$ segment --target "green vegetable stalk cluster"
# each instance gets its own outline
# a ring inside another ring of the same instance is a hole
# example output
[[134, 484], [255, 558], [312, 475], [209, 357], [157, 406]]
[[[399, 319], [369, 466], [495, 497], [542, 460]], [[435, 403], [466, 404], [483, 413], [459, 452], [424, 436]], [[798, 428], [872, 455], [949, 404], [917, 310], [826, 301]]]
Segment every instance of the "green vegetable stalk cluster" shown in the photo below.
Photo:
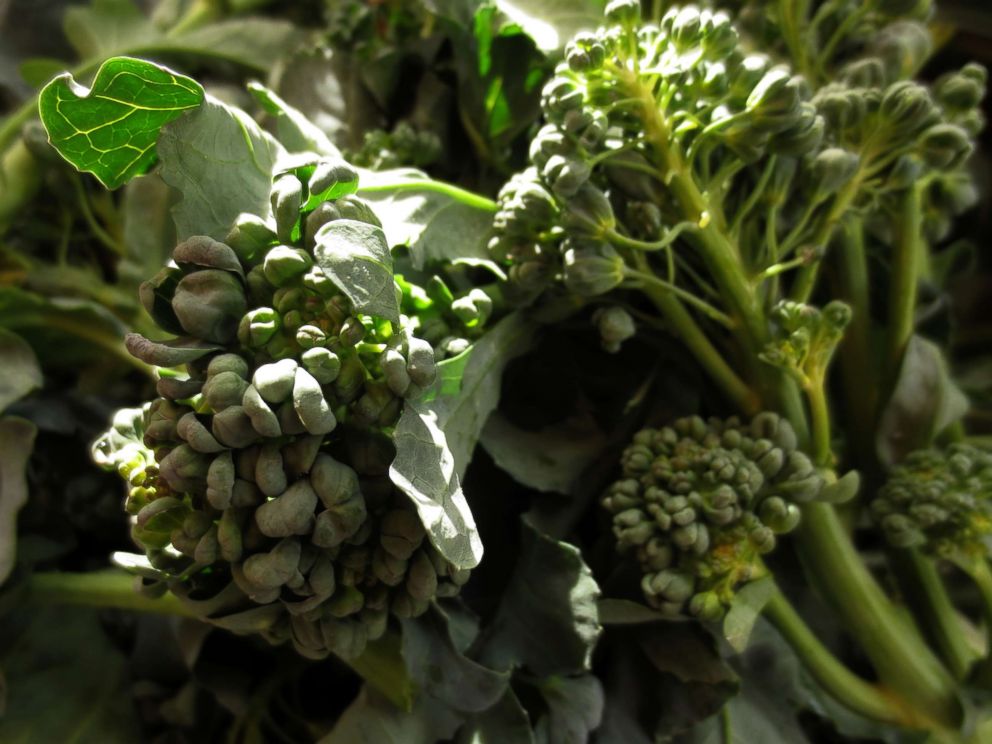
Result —
[[172, 263], [141, 288], [142, 302], [161, 328], [179, 337], [166, 343], [130, 335], [127, 348], [139, 359], [162, 368], [186, 367], [187, 376], [161, 376], [157, 399], [143, 408], [121, 411], [112, 430], [96, 446], [97, 459], [119, 471], [131, 485], [125, 508], [133, 517], [132, 538], [146, 551], [145, 590], [173, 590], [207, 621], [236, 631], [260, 633], [273, 642], [290, 640], [301, 654], [319, 658], [331, 652], [351, 659], [386, 631], [389, 614], [406, 618], [424, 613], [433, 597], [455, 595], [469, 574], [452, 566], [432, 547], [413, 505], [391, 482], [387, 473], [394, 454], [391, 435], [405, 401], [420, 396], [435, 380], [437, 371], [433, 346], [412, 333], [417, 323], [394, 312], [403, 296], [391, 276], [381, 291], [387, 298], [349, 296], [341, 263], [356, 244], [371, 262], [388, 250], [379, 222], [369, 206], [354, 196], [358, 174], [341, 160], [304, 158], [276, 176], [271, 194], [273, 220], [243, 213], [223, 242], [199, 235], [177, 245]]

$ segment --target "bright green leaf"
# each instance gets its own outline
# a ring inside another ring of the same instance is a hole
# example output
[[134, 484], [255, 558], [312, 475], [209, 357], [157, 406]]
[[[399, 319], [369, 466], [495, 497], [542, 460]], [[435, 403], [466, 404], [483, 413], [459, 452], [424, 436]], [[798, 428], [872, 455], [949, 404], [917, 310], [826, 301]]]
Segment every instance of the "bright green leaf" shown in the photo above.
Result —
[[540, 50], [555, 51], [560, 50], [569, 39], [581, 30], [594, 30], [602, 23], [605, 0], [494, 0], [497, 8], [530, 35]]
[[121, 57], [108, 60], [99, 68], [91, 89], [83, 88], [67, 73], [55, 79], [42, 90], [39, 100], [41, 118], [54, 148], [79, 170], [92, 173], [108, 188], [116, 188], [148, 169], [155, 160], [155, 143], [163, 126], [190, 110], [200, 106], [204, 98], [203, 89], [197, 82], [161, 66], [142, 60]]
[[319, 229], [315, 237], [314, 257], [317, 264], [352, 302], [357, 311], [386, 318], [394, 323], [399, 323], [399, 309], [393, 277], [391, 253], [382, 229], [377, 226], [355, 220], [342, 219], [329, 222]]

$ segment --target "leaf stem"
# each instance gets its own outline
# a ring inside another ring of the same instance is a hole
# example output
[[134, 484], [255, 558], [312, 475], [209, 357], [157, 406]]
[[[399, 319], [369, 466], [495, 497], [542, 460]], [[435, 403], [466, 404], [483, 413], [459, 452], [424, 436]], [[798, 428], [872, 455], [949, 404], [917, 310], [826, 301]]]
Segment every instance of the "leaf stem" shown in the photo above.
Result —
[[884, 364], [885, 380], [890, 381], [895, 379], [908, 343], [913, 333], [915, 324], [914, 312], [916, 307], [919, 257], [921, 252], [922, 210], [920, 190], [914, 185], [907, 189], [903, 196], [892, 253], [888, 324], [884, 347], [885, 351]]
[[850, 539], [835, 509], [829, 504], [812, 503], [802, 506], [803, 516], [798, 529], [797, 548], [807, 570], [822, 594], [844, 621], [844, 626], [867, 654], [883, 683], [920, 710], [922, 715], [949, 726], [958, 725], [961, 713], [954, 680], [909, 622], [892, 603], [870, 573]]
[[946, 588], [933, 560], [924, 556], [916, 549], [895, 551], [893, 564], [898, 578], [905, 587], [905, 595], [915, 614], [921, 619], [923, 626], [953, 675], [959, 680], [965, 680], [971, 666], [979, 656], [965, 639], [962, 622], [948, 595]]
[[409, 191], [427, 191], [447, 195], [468, 206], [493, 213], [498, 212], [498, 204], [494, 201], [478, 194], [460, 188], [446, 182], [426, 178], [424, 179], [412, 179], [390, 183], [386, 182], [377, 182], [371, 185], [360, 186], [357, 195]]
[[107, 569], [93, 572], [45, 572], [32, 574], [27, 581], [25, 589], [25, 601], [43, 604], [73, 605], [137, 611], [186, 617], [193, 617], [192, 612], [174, 595], [168, 593], [158, 598], [153, 598], [135, 591], [133, 576], [123, 571]]
[[919, 725], [912, 711], [878, 687], [855, 675], [826, 648], [813, 633], [785, 596], [777, 588], [763, 609], [763, 614], [776, 628], [801, 660], [804, 666], [824, 690], [846, 707], [871, 719], [897, 725]]
[[675, 285], [657, 277], [653, 273], [627, 268], [623, 271], [625, 276], [636, 281], [653, 285], [674, 295], [684, 302], [695, 308], [711, 319], [728, 329], [732, 329], [737, 326], [730, 317], [703, 300]]

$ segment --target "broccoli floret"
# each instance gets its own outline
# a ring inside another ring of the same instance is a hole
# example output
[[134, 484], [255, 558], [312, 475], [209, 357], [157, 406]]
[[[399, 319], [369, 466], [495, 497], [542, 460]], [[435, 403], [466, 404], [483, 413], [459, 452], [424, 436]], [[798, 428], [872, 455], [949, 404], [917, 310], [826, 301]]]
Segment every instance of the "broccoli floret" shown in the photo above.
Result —
[[761, 413], [746, 425], [736, 418], [703, 420], [699, 417], [682, 418], [662, 429], [649, 429], [638, 432], [622, 457], [623, 477], [609, 488], [602, 502], [613, 515], [613, 528], [619, 551], [635, 553], [643, 574], [642, 589], [649, 603], [670, 616], [686, 615], [708, 620], [720, 619], [743, 584], [767, 575], [761, 557], [775, 548], [776, 536], [792, 531], [800, 521], [799, 505], [818, 498], [828, 482], [805, 454], [797, 449], [796, 435], [788, 421], [773, 413]]
[[957, 443], [944, 450], [930, 449], [913, 452], [891, 472], [888, 480], [871, 505], [871, 513], [891, 545], [903, 548], [919, 548], [931, 555], [953, 561], [965, 568], [990, 555], [989, 539], [992, 534], [992, 452], [970, 445]]

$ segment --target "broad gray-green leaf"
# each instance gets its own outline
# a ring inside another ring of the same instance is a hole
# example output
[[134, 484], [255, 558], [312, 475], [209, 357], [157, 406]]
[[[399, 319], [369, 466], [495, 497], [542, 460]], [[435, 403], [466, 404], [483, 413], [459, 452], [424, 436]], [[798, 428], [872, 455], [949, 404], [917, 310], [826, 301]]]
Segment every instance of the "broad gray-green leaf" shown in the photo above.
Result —
[[436, 413], [438, 425], [443, 429], [453, 456], [456, 474], [461, 478], [470, 463], [475, 446], [490, 415], [496, 408], [499, 402], [503, 370], [511, 360], [528, 351], [536, 337], [537, 326], [519, 311], [507, 316], [489, 330], [473, 345], [461, 376], [461, 386], [457, 395], [437, 395], [423, 405]]
[[765, 606], [777, 590], [773, 577], [768, 576], [761, 579], [748, 583], [737, 592], [723, 622], [723, 635], [733, 649], [739, 653], [745, 650], [755, 624]]
[[528, 431], [516, 426], [498, 412], [494, 412], [489, 418], [482, 432], [480, 442], [496, 463], [520, 483], [540, 491], [570, 494], [581, 481], [585, 468], [597, 458], [606, 444], [606, 438], [590, 416], [576, 416], [559, 424], [536, 431]]
[[422, 410], [407, 401], [394, 432], [395, 458], [388, 471], [392, 482], [411, 499], [434, 547], [450, 562], [460, 569], [474, 568], [481, 561], [483, 547], [473, 517], [459, 483], [452, 454], [433, 411]]
[[969, 408], [968, 399], [952, 380], [943, 352], [936, 344], [915, 334], [908, 343], [893, 394], [883, 410], [876, 436], [876, 445], [880, 460], [887, 465], [897, 463], [911, 451], [930, 446], [937, 435], [949, 425], [963, 417]]
[[501, 699], [490, 708], [472, 717], [471, 721], [459, 732], [457, 744], [503, 744], [510, 742], [517, 744], [536, 744], [528, 713], [512, 689], [508, 688]]
[[37, 359], [30, 345], [17, 334], [0, 328], [0, 366], [3, 370], [0, 380], [0, 414], [10, 405], [43, 384], [42, 372]]
[[669, 620], [665, 615], [643, 604], [629, 600], [614, 598], [602, 598], [597, 604], [599, 622], [604, 625], [626, 625], [650, 623]]
[[574, 677], [552, 677], [543, 681], [538, 688], [548, 707], [549, 714], [540, 721], [538, 728], [538, 739], [549, 744], [571, 744], [588, 741], [591, 732], [601, 724], [605, 704], [603, 686], [593, 674], [585, 674]]
[[25, 608], [9, 614], [0, 621], [0, 666], [4, 669], [8, 690], [6, 714], [0, 720], [0, 741], [29, 743], [130, 744], [144, 740], [135, 707], [131, 703], [131, 681], [126, 658], [110, 640], [101, 626], [97, 609], [49, 606]]
[[312, 123], [298, 110], [288, 104], [273, 91], [259, 83], [254, 81], [248, 83], [248, 89], [266, 112], [274, 117], [276, 125], [276, 137], [289, 153], [312, 152], [327, 156], [341, 157], [341, 152], [327, 137], [323, 132]]
[[413, 710], [408, 712], [398, 709], [383, 697], [366, 686], [340, 717], [331, 732], [319, 740], [318, 744], [432, 744], [449, 739], [457, 730], [462, 721], [462, 717], [435, 699], [419, 699]]
[[432, 180], [423, 172], [409, 168], [382, 171], [361, 171], [358, 195], [375, 206], [391, 246], [408, 245], [415, 268], [420, 269], [431, 263], [449, 261], [465, 261], [488, 266], [497, 274], [503, 273], [492, 261], [486, 249], [496, 205], [488, 199], [439, 181]]
[[112, 360], [147, 370], [142, 364], [128, 355], [121, 343], [127, 327], [104, 307], [94, 302], [72, 298], [47, 297], [12, 286], [0, 286], [0, 326], [16, 332], [31, 345], [42, 365], [75, 370], [80, 363], [105, 363]]
[[32, 451], [37, 429], [33, 423], [20, 418], [11, 416], [0, 419], [0, 586], [6, 580], [13, 568], [16, 558], [16, 544], [17, 514], [26, 502], [28, 497], [28, 487], [25, 471], [28, 459]]
[[82, 59], [105, 57], [115, 54], [123, 48], [146, 44], [161, 36], [161, 32], [145, 17], [132, 0], [94, 0], [87, 6], [68, 7], [64, 13], [63, 28], [66, 37]]
[[195, 111], [163, 128], [158, 144], [162, 179], [182, 194], [183, 198], [173, 209], [178, 239], [183, 240], [193, 235], [207, 235], [222, 241], [239, 214], [247, 212], [266, 218], [269, 214], [271, 181], [276, 162], [284, 152], [283, 148], [245, 113], [207, 95], [205, 102]]
[[589, 669], [592, 654], [602, 629], [599, 623], [597, 606], [600, 590], [578, 548], [567, 543], [557, 541], [539, 532], [525, 519], [522, 526], [522, 536], [517, 563], [494, 620], [487, 630], [480, 656], [482, 662], [494, 667], [523, 666], [541, 677], [582, 672]]
[[578, 32], [584, 30], [594, 30], [602, 23], [605, 0], [495, 0], [495, 4], [498, 9], [530, 35], [538, 47], [544, 51], [558, 51]]
[[261, 72], [266, 72], [285, 54], [286, 50], [294, 48], [302, 35], [301, 31], [290, 22], [273, 18], [243, 17], [222, 20], [177, 34], [170, 34], [161, 42], [167, 53], [169, 46], [175, 46], [177, 52], [209, 54], [215, 58], [225, 59]]
[[314, 257], [317, 264], [345, 294], [359, 312], [383, 317], [394, 323], [399, 323], [399, 308], [393, 276], [391, 254], [382, 229], [374, 225], [350, 219], [342, 219], [329, 222], [319, 229], [315, 237]]
[[155, 159], [154, 148], [162, 127], [188, 111], [200, 106], [204, 98], [203, 88], [195, 81], [154, 63], [126, 57], [115, 57], [101, 64], [90, 90], [81, 86], [67, 73], [54, 79], [39, 94], [39, 111], [53, 147], [77, 169], [94, 174], [107, 188], [114, 189], [148, 169]]
[[456, 646], [449, 628], [449, 618], [436, 604], [426, 613], [416, 618], [403, 620], [403, 655], [412, 678], [419, 688], [421, 695], [438, 700], [453, 709], [462, 713], [478, 713], [491, 707], [502, 697], [509, 683], [509, 674], [488, 668], [465, 656]]

